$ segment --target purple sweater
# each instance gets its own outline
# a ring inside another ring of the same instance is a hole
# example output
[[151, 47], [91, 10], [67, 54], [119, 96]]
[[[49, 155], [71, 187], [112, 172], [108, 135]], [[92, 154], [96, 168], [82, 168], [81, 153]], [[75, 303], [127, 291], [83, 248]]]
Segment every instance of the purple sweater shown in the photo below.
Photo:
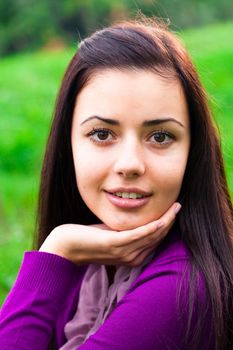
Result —
[[[196, 330], [197, 323], [202, 321], [200, 342], [198, 349], [211, 350], [215, 348], [213, 339], [211, 311], [208, 307], [209, 299], [205, 292], [204, 280], [201, 274], [198, 283], [198, 289], [195, 293], [194, 310], [190, 323], [191, 327], [188, 339], [189, 345], [184, 343], [188, 321], [188, 300], [190, 281], [189, 274], [190, 270], [189, 253], [177, 234], [169, 234], [169, 235], [159, 247], [153, 260], [143, 269], [141, 273], [104, 323], [79, 349], [84, 350], [146, 350], [167, 349], [171, 350], [180, 349], [197, 349], [197, 344], [194, 348], [191, 343]], [[78, 302], [80, 286], [88, 265], [75, 265], [69, 261], [56, 255], [35, 251], [25, 253], [24, 259], [16, 281], [4, 304], [0, 313], [0, 350], [47, 350], [49, 345], [49, 349], [57, 350], [65, 343], [64, 326], [74, 315]]]

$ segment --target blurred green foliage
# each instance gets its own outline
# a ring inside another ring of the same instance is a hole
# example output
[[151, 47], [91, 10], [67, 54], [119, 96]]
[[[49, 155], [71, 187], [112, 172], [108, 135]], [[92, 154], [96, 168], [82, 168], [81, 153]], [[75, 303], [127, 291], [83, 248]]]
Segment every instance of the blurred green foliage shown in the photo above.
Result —
[[11, 287], [21, 260], [23, 251], [32, 248], [32, 240], [35, 224], [36, 201], [39, 182], [40, 170], [55, 98], [64, 70], [73, 52], [65, 50], [59, 53], [47, 53], [21, 54], [0, 60], [0, 129], [1, 133], [0, 144], [0, 262], [0, 305], [6, 293]]
[[[31, 248], [32, 236], [34, 231], [37, 194], [41, 165], [55, 99], [64, 70], [76, 49], [74, 44], [73, 48], [55, 52], [43, 51], [31, 54], [19, 54], [15, 56], [1, 58], [0, 63], [0, 129], [1, 133], [0, 142], [0, 276], [0, 304], [12, 285], [22, 258], [23, 251]], [[232, 87], [233, 75], [232, 65], [233, 59], [233, 43], [232, 38], [233, 22], [191, 30], [185, 30], [180, 34], [194, 59], [203, 82], [208, 92], [211, 104], [222, 135], [223, 148], [230, 188], [233, 196], [233, 128], [232, 118], [233, 102], [233, 91]]]
[[52, 0], [0, 0], [0, 56], [14, 52], [25, 50], [31, 50], [45, 45], [50, 46], [55, 46], [62, 45], [66, 42], [72, 43], [74, 37], [78, 36], [83, 38], [95, 29], [104, 26], [117, 19], [134, 17], [136, 12], [140, 9], [145, 15], [152, 16], [157, 16], [170, 19], [172, 23], [175, 23], [177, 28], [182, 28], [207, 24], [218, 21], [222, 21], [233, 18], [233, 11], [232, 0], [126, 0], [66, 0], [62, 1]]

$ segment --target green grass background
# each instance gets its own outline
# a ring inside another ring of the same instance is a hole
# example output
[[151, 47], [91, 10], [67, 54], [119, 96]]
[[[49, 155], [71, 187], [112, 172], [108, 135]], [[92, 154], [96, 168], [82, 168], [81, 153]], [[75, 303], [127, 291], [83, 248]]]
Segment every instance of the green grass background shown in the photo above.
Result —
[[[36, 203], [40, 171], [47, 135], [49, 128], [56, 94], [64, 71], [75, 49], [75, 48], [57, 52], [40, 52], [29, 54], [22, 54], [0, 60], [0, 190], [0, 305], [13, 283], [22, 259], [23, 251], [31, 249], [35, 221]], [[212, 108], [222, 136], [222, 142], [229, 184], [233, 195], [233, 124], [232, 120], [233, 106], [233, 43], [232, 39], [233, 29], [233, 23], [225, 23], [183, 32], [179, 34], [190, 52], [198, 69], [209, 96]]]

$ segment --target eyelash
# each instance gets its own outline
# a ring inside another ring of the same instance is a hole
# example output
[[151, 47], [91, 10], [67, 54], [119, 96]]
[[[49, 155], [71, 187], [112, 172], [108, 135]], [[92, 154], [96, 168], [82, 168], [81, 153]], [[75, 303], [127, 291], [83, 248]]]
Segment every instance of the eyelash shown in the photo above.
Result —
[[151, 137], [157, 134], [158, 136], [158, 134], [163, 135], [169, 139], [165, 142], [157, 142], [155, 143], [161, 146], [161, 147], [171, 143], [171, 142], [175, 140], [175, 135], [174, 135], [171, 133], [165, 130], [158, 130], [154, 132], [149, 136]]
[[[107, 133], [113, 135], [112, 131], [106, 128], [93, 128], [92, 131], [87, 134], [91, 141], [97, 144], [102, 145], [106, 144], [112, 141], [113, 140], [98, 140], [95, 138], [93, 137], [95, 136], [99, 133], [102, 132], [106, 134]], [[165, 130], [157, 130], [152, 133], [149, 138], [157, 134], [161, 134], [170, 139], [169, 141], [165, 142], [154, 142], [161, 147], [165, 145], [169, 144], [173, 141], [171, 140], [175, 140], [175, 136], [169, 132]]]
[[105, 144], [109, 142], [109, 140], [98, 140], [93, 137], [94, 136], [99, 133], [101, 132], [108, 133], [112, 135], [113, 135], [112, 131], [108, 129], [104, 128], [93, 128], [92, 131], [87, 134], [87, 135], [91, 140], [92, 141], [95, 143], [100, 144]]

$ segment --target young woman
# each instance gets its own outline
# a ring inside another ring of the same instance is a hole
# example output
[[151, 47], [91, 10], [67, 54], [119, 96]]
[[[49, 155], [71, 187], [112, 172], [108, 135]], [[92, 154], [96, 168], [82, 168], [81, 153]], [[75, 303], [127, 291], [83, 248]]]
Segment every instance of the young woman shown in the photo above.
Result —
[[233, 213], [226, 182], [219, 140], [208, 106], [206, 96], [195, 69], [186, 51], [177, 38], [164, 26], [153, 21], [147, 22], [121, 23], [99, 31], [83, 41], [68, 67], [61, 86], [42, 171], [39, 207], [38, 251], [26, 252], [18, 277], [1, 311], [0, 318], [0, 350], [19, 349], [105, 350], [178, 349], [233, 349], [233, 254], [231, 237], [233, 230]]

